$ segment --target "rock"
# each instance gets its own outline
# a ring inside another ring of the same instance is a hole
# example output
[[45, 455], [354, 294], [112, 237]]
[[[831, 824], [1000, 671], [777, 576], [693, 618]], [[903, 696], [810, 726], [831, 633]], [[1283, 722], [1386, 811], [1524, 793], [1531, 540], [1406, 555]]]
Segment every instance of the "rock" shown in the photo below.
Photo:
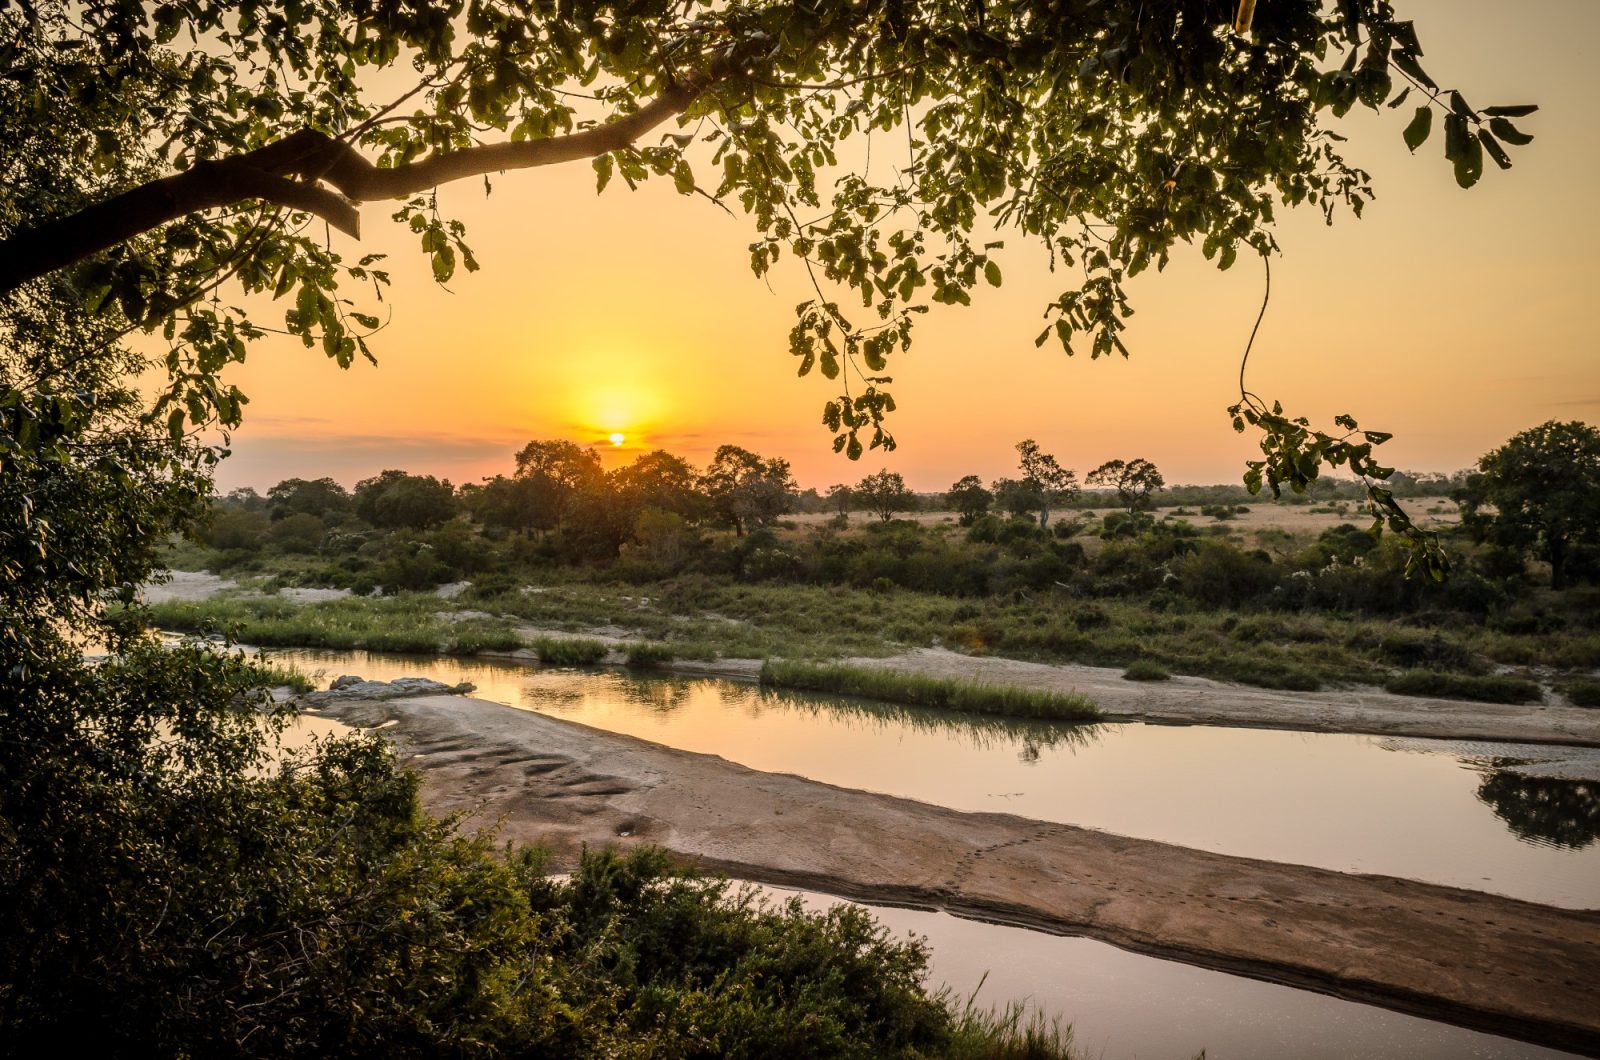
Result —
[[475, 685], [469, 682], [450, 685], [424, 677], [401, 677], [389, 682], [364, 679], [356, 676], [346, 675], [335, 680], [327, 692], [316, 693], [310, 698], [314, 701], [334, 698], [385, 699], [416, 696], [453, 695], [464, 694], [475, 690]]

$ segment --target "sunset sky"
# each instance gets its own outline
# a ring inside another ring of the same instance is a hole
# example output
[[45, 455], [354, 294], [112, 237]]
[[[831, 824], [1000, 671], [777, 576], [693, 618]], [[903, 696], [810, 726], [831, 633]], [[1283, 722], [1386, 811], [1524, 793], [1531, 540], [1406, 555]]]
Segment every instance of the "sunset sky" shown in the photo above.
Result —
[[[464, 221], [483, 270], [437, 288], [412, 235], [387, 221], [387, 203], [365, 207], [363, 243], [333, 237], [342, 251], [389, 252], [391, 325], [372, 341], [381, 363], [342, 371], [291, 339], [262, 341], [232, 378], [253, 399], [218, 485], [265, 487], [289, 475], [356, 481], [390, 466], [468, 481], [511, 469], [513, 452], [531, 438], [567, 438], [604, 449], [612, 466], [644, 449], [667, 448], [703, 465], [723, 442], [789, 458], [802, 485], [823, 488], [888, 466], [918, 490], [940, 490], [965, 473], [991, 478], [1015, 471], [1014, 443], [1029, 436], [1081, 473], [1110, 458], [1148, 457], [1174, 482], [1236, 481], [1255, 443], [1233, 433], [1223, 410], [1236, 397], [1237, 362], [1262, 297], [1262, 268], [1250, 259], [1221, 274], [1194, 249], [1134, 283], [1129, 360], [1091, 360], [1033, 346], [1043, 308], [1063, 287], [1039, 251], [1010, 234], [1003, 289], [979, 292], [971, 309], [937, 309], [922, 320], [913, 350], [894, 361], [897, 452], [851, 463], [833, 454], [819, 412], [835, 388], [821, 377], [798, 379], [786, 344], [794, 307], [810, 290], [787, 258], [768, 285], [748, 270], [750, 223], [656, 181], [631, 194], [618, 182], [597, 198], [588, 162], [499, 176], [487, 200], [480, 181], [441, 189], [441, 205]], [[1600, 339], [1597, 335], [1600, 157], [1593, 110], [1600, 104], [1600, 4], [1592, 0], [1395, 0], [1401, 16], [1416, 18], [1430, 73], [1477, 104], [1537, 102], [1543, 110], [1518, 124], [1538, 138], [1469, 192], [1456, 188], [1438, 133], [1412, 158], [1399, 138], [1411, 107], [1376, 115], [1359, 109], [1339, 124], [1349, 160], [1371, 171], [1378, 198], [1360, 222], [1346, 216], [1329, 229], [1314, 210], [1281, 217], [1272, 304], [1251, 362], [1250, 388], [1326, 425], [1339, 412], [1397, 435], [1382, 454], [1402, 469], [1456, 470], [1517, 431], [1549, 419], [1600, 421]]]

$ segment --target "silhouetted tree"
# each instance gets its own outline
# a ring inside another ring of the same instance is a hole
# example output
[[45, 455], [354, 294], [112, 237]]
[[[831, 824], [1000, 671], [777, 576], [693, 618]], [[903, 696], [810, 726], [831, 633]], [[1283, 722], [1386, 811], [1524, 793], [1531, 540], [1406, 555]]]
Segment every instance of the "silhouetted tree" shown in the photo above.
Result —
[[1075, 472], [1061, 467], [1054, 456], [1043, 452], [1034, 440], [1028, 439], [1017, 444], [1022, 481], [1033, 490], [1041, 528], [1047, 526], [1050, 508], [1072, 499], [1079, 491]]
[[1165, 488], [1164, 478], [1153, 463], [1141, 457], [1130, 461], [1110, 460], [1088, 473], [1085, 481], [1091, 485], [1114, 488], [1120, 503], [1131, 515], [1148, 507], [1152, 495]]
[[742, 536], [746, 529], [766, 526], [789, 509], [791, 495], [795, 488], [788, 461], [778, 458], [765, 459], [754, 453], [737, 446], [723, 444], [716, 452], [711, 463], [701, 478], [701, 485], [706, 494], [714, 517]]

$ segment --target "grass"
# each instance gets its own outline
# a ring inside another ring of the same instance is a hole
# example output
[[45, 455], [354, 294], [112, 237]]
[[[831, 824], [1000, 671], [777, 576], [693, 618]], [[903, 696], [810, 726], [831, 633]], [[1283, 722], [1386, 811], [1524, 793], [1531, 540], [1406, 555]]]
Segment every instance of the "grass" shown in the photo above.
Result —
[[651, 668], [658, 667], [673, 660], [675, 656], [672, 648], [665, 644], [643, 642], [630, 645], [626, 653], [626, 665], [632, 668]]
[[266, 686], [271, 688], [288, 687], [292, 692], [302, 695], [313, 691], [316, 687], [311, 677], [292, 664], [281, 664], [268, 661], [256, 661], [251, 665], [262, 677]]
[[1431, 696], [1496, 703], [1515, 704], [1537, 702], [1543, 697], [1539, 684], [1528, 680], [1501, 675], [1478, 676], [1412, 669], [1390, 679], [1383, 684], [1386, 690], [1396, 694], [1416, 696]]
[[[887, 594], [836, 586], [742, 583], [695, 574], [638, 586], [573, 579], [545, 584], [538, 592], [490, 591], [451, 605], [428, 593], [301, 604], [275, 597], [221, 596], [202, 603], [171, 603], [153, 607], [158, 626], [178, 631], [230, 631], [249, 644], [422, 652], [512, 650], [520, 646], [513, 627], [524, 624], [579, 634], [603, 626], [668, 649], [673, 659], [776, 658], [820, 663], [846, 656], [883, 657], [908, 648], [942, 646], [969, 653], [1127, 669], [1142, 661], [1173, 673], [1298, 692], [1351, 684], [1384, 685], [1399, 668], [1472, 677], [1497, 665], [1546, 666], [1580, 679], [1600, 664], [1600, 634], [1575, 622], [1568, 628], [1525, 633], [1417, 618], [1397, 622], [1337, 614], [1209, 609], [1176, 596], [1148, 600], [1092, 599], [1055, 592], [974, 599], [903, 590]], [[451, 624], [436, 617], [441, 609], [464, 606], [506, 617]], [[1463, 680], [1473, 698], [1504, 694]], [[593, 660], [560, 655], [560, 664], [583, 665]], [[1460, 695], [1465, 693], [1424, 689], [1417, 694]]]
[[512, 630], [503, 625], [481, 620], [473, 620], [457, 624], [452, 632], [447, 651], [457, 654], [471, 654], [484, 651], [505, 652], [515, 651], [523, 647], [522, 638]]
[[541, 664], [567, 666], [590, 666], [598, 664], [611, 652], [611, 645], [595, 640], [540, 637], [533, 640], [530, 646], [537, 652]]
[[169, 602], [150, 607], [156, 625], [167, 630], [204, 633], [226, 631], [242, 642], [258, 645], [373, 650], [418, 653], [437, 653], [455, 631], [434, 615], [439, 602], [433, 597], [398, 597], [373, 600], [354, 598], [303, 605], [277, 597], [219, 597], [201, 602]]
[[1562, 690], [1569, 702], [1575, 706], [1590, 708], [1600, 707], [1600, 680], [1586, 679], [1573, 680], [1564, 686]]
[[863, 697], [912, 706], [1028, 718], [1070, 721], [1095, 721], [1103, 716], [1097, 707], [1084, 696], [988, 684], [970, 680], [941, 678], [844, 665], [819, 665], [794, 661], [778, 662], [768, 661], [763, 665], [759, 679], [763, 686]]
[[1144, 659], [1139, 659], [1130, 664], [1122, 675], [1125, 680], [1138, 681], [1165, 681], [1170, 679], [1171, 675], [1165, 666], [1152, 660]]

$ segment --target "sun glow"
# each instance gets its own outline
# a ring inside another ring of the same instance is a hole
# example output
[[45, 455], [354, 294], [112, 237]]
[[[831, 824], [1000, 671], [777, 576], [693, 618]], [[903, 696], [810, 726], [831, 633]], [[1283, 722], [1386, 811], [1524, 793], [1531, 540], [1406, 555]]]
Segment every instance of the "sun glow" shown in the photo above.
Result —
[[610, 444], [614, 447], [620, 447], [626, 439], [625, 435], [620, 432], [615, 432], [608, 435]]

